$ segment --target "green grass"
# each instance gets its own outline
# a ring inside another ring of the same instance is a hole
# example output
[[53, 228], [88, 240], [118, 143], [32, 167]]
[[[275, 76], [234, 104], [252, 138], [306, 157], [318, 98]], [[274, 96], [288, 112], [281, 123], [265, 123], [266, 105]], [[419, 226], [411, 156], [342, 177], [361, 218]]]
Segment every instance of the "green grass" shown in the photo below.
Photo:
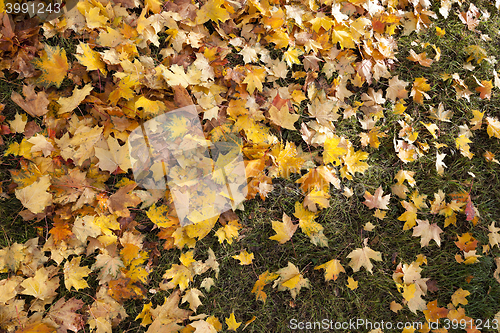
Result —
[[[438, 122], [441, 132], [438, 141], [449, 146], [439, 151], [447, 153], [445, 174], [441, 178], [435, 171], [435, 149], [432, 145], [428, 154], [414, 162], [403, 164], [394, 153], [392, 142], [400, 128], [389, 108], [383, 128], [387, 133], [378, 150], [368, 147], [370, 169], [349, 181], [342, 180], [343, 184], [352, 188], [355, 194], [348, 199], [332, 186], [330, 207], [322, 210], [316, 220], [323, 225], [329, 248], [317, 247], [299, 230], [289, 242], [282, 245], [268, 238], [274, 233], [271, 227], [271, 220], [281, 220], [283, 213], [293, 217], [295, 201], [302, 201], [304, 197], [294, 182], [299, 176], [293, 174], [293, 180], [273, 179], [276, 189], [263, 201], [259, 198], [244, 202], [245, 210], [237, 212], [243, 225], [239, 242], [219, 244], [213, 233], [197, 243], [195, 259], [205, 259], [208, 248], [213, 248], [222, 271], [210, 293], [202, 290], [205, 295], [197, 312], [217, 316], [221, 322], [233, 311], [238, 321], [246, 321], [255, 316], [256, 320], [247, 327], [246, 332], [290, 332], [288, 326], [291, 320], [306, 321], [365, 319], [375, 322], [423, 321], [423, 314], [415, 315], [406, 308], [394, 314], [388, 307], [392, 300], [401, 303], [402, 299], [391, 276], [398, 264], [415, 262], [417, 254], [424, 254], [429, 262], [422, 266], [422, 277], [437, 282], [438, 292], [428, 292], [425, 301], [438, 300], [439, 306], [445, 307], [456, 290], [462, 288], [471, 291], [465, 310], [468, 316], [477, 319], [492, 319], [500, 309], [500, 285], [492, 276], [496, 268], [494, 258], [500, 255], [498, 247], [485, 256], [480, 247], [488, 243], [488, 225], [495, 221], [500, 223], [500, 165], [486, 162], [482, 155], [487, 150], [500, 156], [500, 144], [498, 139], [488, 137], [485, 128], [473, 132], [471, 151], [476, 155], [470, 160], [462, 156], [454, 146], [460, 127], [472, 118], [471, 110], [477, 109], [498, 117], [500, 96], [497, 89], [490, 100], [481, 100], [474, 91], [469, 101], [456, 98], [455, 89], [440, 77], [441, 73], [459, 73], [469, 87], [476, 87], [472, 74], [479, 80], [491, 80], [494, 66], [484, 60], [471, 72], [462, 67], [468, 57], [465, 47], [478, 44], [490, 55], [498, 56], [500, 49], [500, 18], [487, 1], [476, 1], [478, 8], [487, 8], [492, 15], [488, 22], [481, 23], [478, 28], [493, 39], [489, 42], [479, 41], [477, 34], [468, 30], [452, 11], [448, 19], [438, 18], [427, 31], [398, 38], [398, 62], [393, 75], [411, 83], [418, 77], [426, 77], [432, 88], [424, 106], [409, 102], [407, 111], [414, 119], [413, 125], [421, 138], [430, 143], [434, 141], [420, 121], [429, 122], [427, 105], [443, 104], [455, 113], [451, 123]], [[443, 230], [441, 248], [433, 242], [421, 249], [420, 238], [412, 237], [412, 231], [403, 231], [403, 222], [396, 220], [405, 211], [395, 196], [391, 196], [390, 209], [385, 220], [377, 220], [362, 202], [365, 191], [373, 193], [381, 184], [385, 194], [389, 193], [395, 174], [401, 169], [415, 171], [416, 189], [430, 199], [439, 190], [449, 193], [471, 190], [472, 200], [481, 214], [480, 223], [475, 227], [459, 213], [456, 226], [443, 227], [443, 218], [419, 213], [419, 218], [428, 219], [438, 223]], [[51, 221], [32, 222], [23, 220], [19, 214], [23, 207], [8, 188], [10, 177], [9, 170], [18, 168], [18, 161], [10, 156], [3, 157], [3, 152], [11, 142], [22, 140], [22, 135], [4, 136], [5, 145], [0, 148], [0, 178], [3, 190], [11, 197], [0, 202], [0, 248], [16, 243], [22, 243], [37, 235], [35, 227], [42, 227], [44, 238]], [[156, 258], [147, 288], [159, 291], [144, 300], [129, 300], [124, 305], [129, 317], [116, 328], [117, 332], [146, 332], [135, 319], [145, 303], [161, 304], [169, 293], [158, 289], [164, 272], [179, 260], [180, 250], [163, 251], [159, 242], [160, 255]], [[286, 266], [291, 261], [311, 283], [311, 289], [302, 289], [295, 300], [286, 292], [279, 291], [270, 284], [264, 290], [268, 296], [266, 304], [256, 300], [251, 290], [259, 275], [267, 270], [275, 271]], [[366, 237], [369, 246], [383, 254], [383, 261], [374, 263], [373, 275], [363, 269], [355, 273], [348, 267], [347, 254], [362, 245]], [[470, 265], [458, 264], [454, 257], [460, 251], [454, 243], [459, 235], [469, 231], [479, 240], [478, 253], [482, 255], [477, 264]], [[418, 53], [427, 51], [429, 57], [434, 56], [434, 50], [409, 45], [416, 40], [433, 44], [441, 49], [441, 60], [426, 68], [406, 59], [411, 47]], [[7, 104], [3, 114], [11, 121], [19, 108], [8, 98], [13, 91], [20, 91], [19, 80], [10, 79], [0, 80], [0, 103]], [[334, 281], [324, 282], [323, 270], [314, 270], [315, 266], [336, 258], [340, 259], [347, 272]], [[358, 134], [361, 128], [356, 121], [349, 119], [336, 124], [338, 134], [347, 136], [360, 149]], [[92, 303], [91, 291], [98, 287], [97, 276], [93, 272], [88, 281], [91, 289], [68, 293], [61, 284], [60, 296], [81, 298], [88, 304]], [[231, 257], [244, 249], [255, 254], [252, 266], [241, 266]], [[47, 43], [63, 46], [70, 55], [76, 48], [71, 41], [56, 37]], [[297, 132], [284, 130], [282, 137], [306, 148]], [[346, 287], [348, 275], [360, 282], [356, 291]], [[227, 56], [232, 66], [242, 63], [239, 55]], [[446, 36], [436, 37], [434, 25], [446, 29]], [[193, 286], [198, 286], [206, 275], [216, 278], [212, 272], [195, 278]], [[366, 231], [362, 228], [368, 221], [376, 225], [375, 231]], [[159, 241], [154, 231], [147, 235], [149, 242]], [[94, 259], [91, 255], [81, 265], [91, 265]], [[115, 184], [119, 177], [112, 176], [107, 185]], [[143, 211], [135, 220], [147, 221]], [[377, 85], [387, 87], [387, 80], [382, 79]], [[468, 276], [474, 276], [470, 282], [465, 281]], [[360, 92], [354, 98], [359, 101]]]

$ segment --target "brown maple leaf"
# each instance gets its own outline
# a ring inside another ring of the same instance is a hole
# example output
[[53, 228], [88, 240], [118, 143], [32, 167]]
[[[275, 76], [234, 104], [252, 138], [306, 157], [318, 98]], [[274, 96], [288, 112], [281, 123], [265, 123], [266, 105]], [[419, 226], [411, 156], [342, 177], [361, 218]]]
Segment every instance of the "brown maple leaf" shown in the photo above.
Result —
[[20, 94], [14, 91], [11, 95], [11, 99], [25, 111], [33, 117], [37, 117], [45, 115], [48, 111], [47, 107], [50, 102], [47, 98], [46, 92], [42, 91], [36, 93], [33, 85], [27, 85], [23, 87], [23, 93], [25, 97], [24, 100]]
[[109, 197], [108, 201], [108, 205], [109, 211], [113, 214], [115, 214], [120, 217], [126, 217], [130, 216], [130, 212], [126, 207], [138, 205], [141, 201], [135, 194], [129, 194], [129, 192], [133, 190], [137, 185], [136, 183], [132, 183], [126, 185], [121, 188], [114, 194]]

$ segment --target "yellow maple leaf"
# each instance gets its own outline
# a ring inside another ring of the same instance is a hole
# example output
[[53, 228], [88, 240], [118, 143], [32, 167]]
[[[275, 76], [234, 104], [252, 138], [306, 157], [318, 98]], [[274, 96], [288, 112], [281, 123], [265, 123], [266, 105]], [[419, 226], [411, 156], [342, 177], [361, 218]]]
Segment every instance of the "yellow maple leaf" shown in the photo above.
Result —
[[193, 311], [181, 309], [178, 307], [180, 299], [181, 290], [174, 290], [167, 299], [165, 298], [164, 304], [155, 308], [150, 311], [153, 319], [153, 322], [150, 327], [151, 328], [157, 327], [159, 329], [154, 331], [178, 332], [181, 327], [176, 324], [187, 320]]
[[182, 303], [188, 302], [189, 304], [189, 308], [195, 312], [196, 312], [197, 309], [202, 303], [199, 298], [199, 296], [204, 297], [203, 293], [199, 290], [196, 288], [192, 288], [188, 290], [182, 298]]
[[294, 124], [300, 117], [300, 115], [290, 113], [288, 105], [284, 104], [279, 111], [273, 104], [269, 110], [270, 118], [273, 122], [281, 127], [291, 130], [295, 130]]
[[282, 28], [278, 28], [280, 29], [273, 30], [270, 34], [268, 34], [263, 38], [267, 41], [271, 43], [271, 42], [275, 44], [277, 49], [286, 48], [290, 43], [290, 38], [289, 34], [285, 32]]
[[238, 221], [234, 220], [228, 222], [225, 226], [221, 227], [216, 231], [216, 235], [219, 239], [219, 243], [221, 243], [225, 240], [230, 244], [232, 244], [233, 240], [238, 236], [238, 230], [242, 227], [239, 223]]
[[431, 88], [429, 84], [427, 84], [427, 79], [422, 77], [415, 79], [411, 92], [411, 95], [416, 103], [421, 104], [423, 104], [423, 97], [427, 98], [425, 99], [430, 99], [430, 97], [426, 92], [430, 90]]
[[194, 256], [194, 252], [195, 251], [191, 250], [184, 253], [182, 253], [179, 259], [182, 264], [183, 265], [189, 268], [193, 262], [196, 262], [193, 257]]
[[242, 322], [237, 322], [235, 318], [234, 312], [232, 312], [229, 317], [225, 319], [225, 321], [228, 326], [228, 330], [232, 330], [235, 331], [238, 329]]
[[[43, 300], [56, 298], [57, 294], [56, 291], [59, 287], [59, 277], [55, 277], [49, 280], [49, 269], [45, 267], [41, 267], [36, 271], [34, 276], [26, 279], [19, 285], [25, 289], [19, 294], [30, 295], [35, 297], [35, 298]], [[49, 267], [54, 268], [54, 265]]]
[[349, 289], [354, 290], [358, 288], [358, 281], [354, 280], [352, 277], [348, 277], [346, 286], [347, 286]]
[[417, 207], [412, 203], [405, 201], [401, 202], [402, 206], [407, 210], [402, 215], [398, 217], [398, 220], [403, 221], [405, 221], [405, 226], [404, 224], [403, 230], [408, 230], [412, 228], [415, 225], [417, 216]]
[[142, 319], [141, 324], [141, 326], [145, 327], [150, 324], [152, 323], [152, 319], [150, 309], [151, 311], [152, 303], [153, 302], [148, 302], [150, 303], [144, 304], [142, 311], [136, 316], [135, 320]]
[[295, 204], [295, 209], [294, 216], [299, 219], [299, 225], [303, 233], [304, 233], [311, 238], [314, 234], [322, 233], [323, 229], [324, 229], [322, 225], [314, 221], [315, 217], [316, 217], [316, 213], [312, 212], [305, 208], [303, 204], [298, 201]]
[[441, 37], [445, 35], [446, 34], [446, 30], [436, 26], [436, 35], [439, 37]]
[[293, 224], [289, 216], [285, 213], [283, 213], [283, 222], [276, 221], [272, 221], [272, 227], [276, 234], [276, 235], [269, 237], [269, 239], [278, 241], [280, 244], [284, 244], [286, 242], [291, 239], [296, 230], [298, 226]]
[[371, 249], [367, 245], [368, 238], [366, 238], [364, 242], [364, 248], [358, 248], [352, 251], [347, 257], [351, 259], [349, 264], [355, 273], [363, 266], [368, 271], [373, 274], [372, 270], [373, 266], [370, 260], [382, 261], [382, 254], [379, 252]]
[[158, 0], [145, 0], [145, 7], [149, 8], [154, 14], [158, 14], [161, 12], [162, 8], [162, 1]]
[[411, 187], [412, 185], [412, 187], [416, 185], [416, 181], [414, 180], [413, 176], [415, 173], [416, 172], [400, 169], [394, 178], [395, 179], [397, 180], [398, 184], [403, 184], [403, 183], [406, 179]]
[[341, 162], [340, 158], [344, 156], [347, 152], [347, 147], [341, 144], [341, 138], [334, 134], [332, 137], [329, 137], [325, 140], [324, 145], [323, 161], [325, 164], [332, 163], [338, 166]]
[[108, 100], [112, 105], [116, 105], [120, 98], [124, 98], [125, 100], [129, 100], [133, 98], [135, 94], [134, 88], [139, 82], [130, 75], [128, 75], [122, 78], [121, 78], [117, 85], [116, 89], [109, 94]]
[[129, 148], [127, 144], [120, 146], [117, 139], [116, 139], [110, 135], [106, 141], [108, 145], [108, 149], [104, 149], [99, 147], [95, 147], [95, 155], [99, 160], [98, 165], [101, 170], [108, 171], [111, 173], [115, 172], [119, 167], [123, 172], [127, 172], [130, 167], [131, 169], [131, 164], [129, 152]]
[[305, 161], [301, 156], [294, 142], [288, 141], [284, 148], [282, 143], [276, 145], [272, 150], [272, 155], [275, 157], [274, 162], [276, 166], [270, 170], [270, 176], [276, 176], [285, 178], [289, 177], [291, 173], [299, 173]]
[[91, 8], [84, 14], [87, 22], [87, 25], [89, 29], [100, 28], [105, 28], [109, 20], [109, 18], [104, 15], [101, 15], [101, 13], [106, 13], [106, 11], [100, 10], [102, 9], [97, 6], [92, 8]]
[[341, 24], [335, 26], [332, 30], [332, 41], [334, 44], [339, 43], [341, 48], [341, 49], [348, 48], [355, 48], [355, 43], [350, 31], [347, 27]]
[[179, 226], [179, 220], [177, 217], [169, 215], [170, 209], [167, 205], [162, 205], [157, 207], [155, 202], [149, 209], [146, 214], [152, 222], [158, 226], [163, 228], [167, 228], [175, 226], [175, 227]]
[[304, 206], [305, 206], [311, 211], [316, 213], [317, 209], [316, 204], [321, 209], [326, 208], [330, 206], [329, 201], [330, 195], [328, 192], [321, 189], [315, 189], [310, 192], [307, 195], [304, 200]]
[[366, 199], [363, 203], [370, 209], [378, 208], [379, 209], [388, 209], [387, 205], [389, 204], [390, 196], [390, 194], [383, 196], [382, 197], [383, 191], [382, 186], [379, 186], [373, 195], [367, 191], [365, 191], [364, 198]]
[[265, 68], [256, 66], [249, 66], [247, 74], [243, 82], [247, 84], [247, 91], [252, 95], [256, 88], [260, 91], [262, 91], [263, 87], [262, 83], [265, 79], [266, 75], [266, 71]]
[[414, 296], [415, 298], [416, 287], [417, 286], [413, 283], [409, 284], [404, 284], [403, 287], [403, 291], [402, 295], [406, 301], [410, 301]]
[[322, 28], [326, 31], [327, 31], [334, 25], [334, 21], [329, 17], [325, 16], [319, 16], [318, 14], [318, 16], [314, 18], [309, 21], [312, 25], [313, 30], [317, 33], [319, 33], [320, 28]]
[[48, 175], [44, 175], [37, 181], [28, 186], [21, 189], [16, 189], [15, 192], [16, 197], [20, 200], [24, 207], [25, 207], [35, 214], [43, 212], [48, 205], [52, 204], [52, 194], [47, 192], [47, 191], [51, 185], [50, 181], [50, 177]]
[[27, 122], [27, 118], [26, 114], [22, 114], [16, 113], [14, 120], [10, 121], [8, 121], [10, 125], [11, 132], [16, 133], [23, 133]]
[[91, 272], [91, 269], [87, 266], [80, 267], [81, 256], [73, 257], [71, 261], [67, 261], [64, 265], [64, 282], [67, 290], [71, 290], [72, 286], [77, 290], [87, 288], [88, 286], [87, 282], [83, 279]]
[[464, 290], [461, 288], [459, 288], [459, 289], [455, 291], [453, 295], [451, 296], [451, 300], [454, 306], [458, 306], [460, 304], [466, 305], [468, 304], [468, 300], [465, 298], [470, 295], [470, 292], [468, 290]]
[[232, 258], [236, 259], [240, 261], [240, 265], [249, 265], [251, 264], [253, 259], [254, 259], [254, 255], [253, 253], [249, 253], [245, 250], [243, 251], [241, 251], [240, 254], [232, 256]]
[[114, 234], [112, 230], [120, 230], [120, 224], [121, 223], [117, 222], [117, 217], [114, 215], [102, 215], [100, 216], [96, 216], [94, 219], [93, 224], [94, 224], [100, 228], [103, 234], [108, 235], [112, 235]]
[[470, 120], [470, 125], [472, 125], [471, 130], [476, 130], [481, 128], [482, 124], [482, 120], [485, 112], [481, 112], [478, 110], [472, 110], [473, 115], [473, 119]]
[[77, 54], [74, 55], [82, 65], [86, 66], [88, 71], [95, 70], [99, 70], [103, 75], [107, 74], [105, 63], [101, 59], [101, 57], [99, 53], [91, 49], [89, 44], [85, 43], [80, 43], [77, 48]]
[[189, 282], [193, 280], [193, 277], [191, 271], [187, 267], [183, 265], [173, 264], [171, 268], [164, 273], [163, 278], [172, 280], [168, 282], [174, 286], [178, 285], [181, 290], [185, 290], [188, 286]]
[[185, 88], [189, 85], [195, 84], [197, 80], [193, 80], [184, 70], [185, 67], [174, 64], [168, 68], [162, 65], [160, 67], [163, 76], [167, 83], [171, 86], [175, 86], [180, 85]]
[[302, 287], [310, 288], [310, 284], [308, 279], [303, 277], [297, 267], [290, 262], [289, 261], [287, 267], [281, 269], [276, 272], [280, 275], [280, 278], [275, 281], [273, 287], [278, 286], [279, 291], [289, 290], [294, 300]]
[[254, 286], [251, 292], [256, 294], [256, 300], [260, 300], [265, 303], [267, 298], [267, 294], [263, 291], [264, 286], [275, 280], [275, 279], [279, 277], [279, 274], [275, 273], [269, 273], [269, 271], [265, 271], [264, 273], [260, 274], [258, 279], [254, 285]]
[[44, 46], [44, 50], [40, 58], [33, 58], [33, 64], [43, 72], [37, 79], [37, 83], [47, 87], [53, 85], [55, 85], [58, 89], [65, 78], [69, 68], [66, 55], [66, 51], [58, 46], [52, 46], [45, 44]]
[[343, 157], [347, 170], [350, 174], [354, 176], [356, 172], [364, 173], [369, 167], [368, 163], [361, 161], [367, 159], [369, 155], [368, 153], [360, 151], [355, 151], [352, 147], [348, 147], [347, 154]]
[[323, 269], [325, 270], [324, 277], [325, 277], [325, 281], [328, 281], [333, 279], [335, 281], [338, 277], [341, 272], [345, 273], [345, 271], [339, 260], [335, 259], [334, 259], [322, 264], [315, 267], [314, 266], [314, 270]]
[[500, 139], [500, 121], [496, 118], [490, 117], [486, 117], [486, 121], [488, 125], [487, 128], [487, 132], [490, 138], [491, 137], [493, 136]]
[[60, 97], [57, 101], [60, 106], [58, 113], [59, 115], [65, 113], [70, 112], [77, 108], [84, 99], [89, 95], [93, 88], [91, 84], [86, 84], [82, 89], [74, 88], [72, 96], [68, 97]]
[[222, 7], [226, 1], [222, 0], [210, 0], [205, 3], [197, 13], [196, 22], [198, 24], [202, 24], [210, 20], [216, 23], [223, 22], [227, 21], [230, 17], [229, 13], [226, 9]]
[[287, 51], [283, 54], [283, 59], [285, 60], [289, 67], [292, 67], [293, 64], [299, 64], [301, 63], [299, 59], [298, 58], [302, 53], [302, 51], [300, 49], [296, 48], [291, 48], [289, 47]]

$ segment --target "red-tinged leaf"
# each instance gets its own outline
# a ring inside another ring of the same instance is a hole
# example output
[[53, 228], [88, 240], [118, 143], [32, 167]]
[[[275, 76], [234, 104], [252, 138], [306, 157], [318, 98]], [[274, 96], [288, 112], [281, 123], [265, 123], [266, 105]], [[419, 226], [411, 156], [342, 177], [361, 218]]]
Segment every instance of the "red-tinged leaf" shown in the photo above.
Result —
[[78, 332], [83, 329], [84, 325], [83, 316], [75, 312], [80, 309], [81, 309], [84, 304], [84, 302], [75, 298], [72, 298], [67, 301], [63, 297], [53, 305], [51, 307], [49, 311], [45, 317], [55, 324], [60, 325], [57, 332], [61, 332], [66, 333], [68, 329], [74, 332]]
[[469, 194], [467, 201], [466, 207], [465, 209], [466, 219], [467, 221], [471, 221], [474, 219], [475, 215], [475, 209], [470, 196]]

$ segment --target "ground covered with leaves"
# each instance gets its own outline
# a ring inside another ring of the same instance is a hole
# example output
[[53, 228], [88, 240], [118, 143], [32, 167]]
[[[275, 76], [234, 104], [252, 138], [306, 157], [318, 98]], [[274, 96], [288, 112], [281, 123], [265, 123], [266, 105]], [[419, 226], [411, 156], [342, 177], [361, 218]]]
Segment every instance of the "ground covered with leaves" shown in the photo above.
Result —
[[[0, 0], [0, 218], [3, 235], [0, 240], [0, 332], [222, 332], [226, 331], [287, 332], [297, 329], [391, 332], [500, 332], [500, 161], [499, 79], [500, 2], [453, 0], [328, 0], [290, 1], [268, 0], [173, 0], [94, 0], [68, 1], [63, 15], [45, 22], [38, 16], [6, 14], [10, 6]], [[139, 176], [134, 172], [148, 158], [129, 153], [135, 129], [153, 128], [150, 142], [160, 145], [172, 142], [192, 150], [185, 154], [150, 151], [150, 163]], [[234, 192], [213, 192], [228, 176], [216, 170], [235, 170], [231, 163], [237, 155], [243, 156], [245, 179]], [[198, 116], [200, 127], [174, 115], [162, 124], [159, 117], [190, 106]], [[235, 203], [242, 192], [245, 200], [221, 215], [205, 204], [225, 197]], [[212, 159], [202, 153], [209, 143], [230, 143]], [[156, 185], [166, 178], [180, 181], [184, 194]], [[214, 186], [200, 186], [199, 175], [208, 175], [205, 180]], [[198, 128], [205, 138], [195, 136]]]

